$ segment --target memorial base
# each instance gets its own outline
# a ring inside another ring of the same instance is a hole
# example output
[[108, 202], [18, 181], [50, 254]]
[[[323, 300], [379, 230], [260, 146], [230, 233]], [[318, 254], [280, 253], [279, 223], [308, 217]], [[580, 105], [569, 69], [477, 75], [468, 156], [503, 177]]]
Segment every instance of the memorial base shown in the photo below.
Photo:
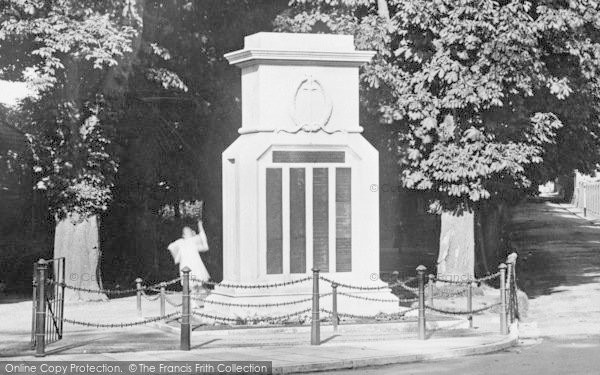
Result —
[[[297, 322], [303, 322], [310, 321], [312, 304], [312, 280], [304, 283], [274, 288], [258, 289], [234, 289], [226, 287], [217, 286], [205, 300], [204, 308], [197, 310], [203, 314], [238, 320], [240, 324], [268, 320], [272, 323]], [[345, 318], [342, 314], [349, 314], [369, 317], [381, 313], [390, 314], [402, 312], [408, 308], [398, 305], [397, 297], [393, 295], [385, 282], [369, 282], [370, 286], [381, 286], [385, 289], [373, 290], [354, 290], [338, 287], [337, 304], [337, 310], [341, 318]], [[321, 280], [319, 305], [321, 309], [332, 311], [332, 289], [330, 283]], [[329, 314], [321, 311], [321, 318], [328, 318]], [[347, 295], [369, 298], [369, 300], [354, 298]], [[215, 320], [207, 318], [207, 322]], [[237, 324], [233, 321], [228, 324]]]

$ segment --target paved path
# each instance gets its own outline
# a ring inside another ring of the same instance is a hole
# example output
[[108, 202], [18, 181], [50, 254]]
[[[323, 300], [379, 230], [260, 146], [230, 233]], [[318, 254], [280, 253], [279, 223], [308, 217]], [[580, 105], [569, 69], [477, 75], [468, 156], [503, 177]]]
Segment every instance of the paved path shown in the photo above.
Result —
[[509, 349], [503, 352], [482, 356], [433, 362], [398, 365], [361, 370], [336, 372], [335, 375], [354, 374], [467, 374], [532, 374], [600, 374], [600, 218], [586, 219], [573, 206], [548, 203], [529, 203], [516, 208], [512, 223], [512, 242], [519, 254], [518, 278], [521, 287], [530, 297], [530, 310], [521, 327], [523, 338], [519, 347]]

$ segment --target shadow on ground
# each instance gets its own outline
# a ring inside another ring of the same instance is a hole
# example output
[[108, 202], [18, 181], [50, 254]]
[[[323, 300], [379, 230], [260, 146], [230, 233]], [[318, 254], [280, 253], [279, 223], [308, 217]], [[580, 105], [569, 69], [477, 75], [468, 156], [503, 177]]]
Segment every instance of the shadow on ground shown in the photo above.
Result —
[[528, 202], [516, 208], [510, 229], [512, 246], [519, 254], [517, 271], [519, 286], [531, 297], [560, 293], [565, 287], [598, 282], [600, 278], [600, 226], [594, 226], [592, 221], [577, 216], [565, 206], [549, 202], [538, 203], [534, 202]]

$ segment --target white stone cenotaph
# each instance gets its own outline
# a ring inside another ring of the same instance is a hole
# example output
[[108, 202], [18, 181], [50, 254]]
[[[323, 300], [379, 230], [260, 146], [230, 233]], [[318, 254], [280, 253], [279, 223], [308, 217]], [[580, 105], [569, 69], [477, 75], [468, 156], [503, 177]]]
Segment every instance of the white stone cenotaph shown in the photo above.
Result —
[[[311, 301], [294, 304], [287, 303], [311, 298], [312, 281], [270, 288], [231, 288], [231, 284], [254, 286], [293, 281], [312, 275], [312, 268], [319, 269], [322, 276], [340, 283], [369, 287], [383, 287], [375, 290], [353, 290], [337, 287], [340, 292], [384, 300], [379, 303], [338, 295], [338, 312], [367, 315], [401, 311], [385, 282], [379, 281], [379, 196], [369, 188], [378, 182], [378, 152], [361, 134], [363, 129], [359, 123], [359, 67], [373, 58], [374, 52], [355, 50], [352, 35], [271, 33], [263, 32], [245, 37], [244, 49], [226, 54], [228, 61], [242, 69], [242, 123], [237, 140], [223, 152], [223, 281], [207, 298], [203, 313], [236, 318], [271, 317], [311, 308]], [[330, 282], [320, 281], [321, 308], [331, 309]], [[251, 305], [284, 303], [266, 308]]]

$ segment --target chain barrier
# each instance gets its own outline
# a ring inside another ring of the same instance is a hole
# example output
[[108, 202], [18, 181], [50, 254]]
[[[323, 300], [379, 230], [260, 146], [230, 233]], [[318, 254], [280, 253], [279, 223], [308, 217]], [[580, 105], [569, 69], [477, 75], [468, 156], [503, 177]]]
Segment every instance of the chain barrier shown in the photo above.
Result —
[[358, 286], [337, 282], [322, 276], [320, 276], [319, 279], [328, 283], [337, 285], [339, 287], [348, 289], [363, 290], [378, 290], [389, 289], [390, 287], [386, 285], [387, 286], [377, 286], [373, 287], [363, 286]]
[[496, 278], [500, 276], [500, 272], [496, 272], [496, 273], [485, 276], [480, 278], [476, 278], [471, 280], [457, 280], [447, 279], [435, 277], [434, 276], [433, 281], [438, 282], [453, 284], [458, 284], [467, 285], [472, 283], [481, 284], [482, 282], [491, 280]]
[[[63, 282], [57, 282], [49, 279], [47, 284], [55, 285], [69, 289], [82, 292], [94, 293], [99, 294], [115, 295], [132, 294], [138, 292], [138, 288], [122, 289], [92, 289], [79, 287], [67, 284]], [[159, 288], [162, 283], [159, 283], [148, 286], [142, 286], [139, 290], [144, 291], [148, 290], [153, 291], [160, 291], [160, 289], [154, 290], [158, 287]], [[180, 281], [181, 277], [179, 277], [166, 282], [165, 281], [165, 286], [171, 285], [175, 283]]]
[[122, 328], [143, 325], [155, 322], [166, 319], [169, 319], [176, 316], [181, 315], [181, 310], [164, 316], [154, 317], [145, 319], [140, 321], [123, 323], [96, 323], [80, 321], [71, 319], [63, 318], [62, 321], [70, 324], [83, 326], [97, 328]]
[[425, 308], [431, 311], [432, 311], [444, 314], [455, 315], [473, 315], [482, 312], [486, 311], [494, 307], [501, 305], [501, 303], [499, 302], [482, 308], [476, 309], [469, 311], [447, 310], [436, 308], [425, 304]]
[[[182, 292], [180, 291], [166, 290], [166, 288], [164, 292], [166, 294], [171, 294], [169, 295], [180, 293]], [[150, 287], [147, 289], [153, 292], [160, 293], [161, 291], [161, 289], [160, 288], [156, 288]]]
[[[390, 289], [396, 287], [400, 287], [416, 295], [418, 294], [418, 288], [408, 286], [407, 284], [413, 281], [417, 280], [415, 276], [407, 279], [403, 281], [397, 281], [391, 284], [383, 286], [376, 286], [372, 287], [366, 286], [360, 286], [341, 283], [327, 278], [320, 275], [320, 279], [331, 284], [335, 284], [339, 287], [348, 289], [359, 290], [381, 290]], [[413, 301], [408, 301], [405, 302], [415, 302]]]
[[171, 280], [164, 282], [159, 282], [151, 285], [145, 288], [152, 289], [158, 289], [159, 292], [160, 290], [160, 286], [164, 284], [165, 287], [172, 285], [181, 281], [181, 277], [178, 277]]
[[141, 292], [141, 293], [144, 298], [149, 301], [155, 301], [159, 299], [160, 298], [160, 294], [156, 294], [151, 296], [147, 294], [143, 289]]
[[170, 305], [177, 308], [177, 307], [181, 307], [182, 305], [181, 301], [180, 303], [178, 303], [172, 302], [165, 294], [165, 301]]
[[130, 294], [137, 293], [138, 289], [137, 288], [125, 289], [121, 290], [101, 289], [92, 289], [73, 286], [65, 283], [61, 283], [50, 281], [52, 285], [57, 285], [69, 289], [82, 292], [94, 293], [98, 294], [117, 295]]
[[286, 286], [302, 283], [313, 279], [309, 276], [304, 278], [295, 280], [277, 283], [263, 284], [234, 284], [201, 280], [194, 277], [190, 277], [190, 281], [193, 281], [201, 283], [205, 285], [216, 286], [227, 288], [252, 289], [268, 288], [272, 288]]
[[[400, 312], [392, 314], [384, 314], [384, 313], [373, 315], [361, 315], [355, 314], [337, 312], [338, 317], [344, 317], [356, 319], [369, 319], [390, 320], [396, 317], [404, 317], [408, 313], [412, 311], [418, 310], [418, 307], [412, 307], [414, 308], [409, 308]], [[319, 310], [324, 313], [332, 315], [333, 311], [322, 308]]]
[[[418, 295], [418, 288], [416, 287], [411, 287], [406, 284], [411, 281], [410, 279], [404, 282], [398, 281], [395, 283], [390, 285], [390, 288], [399, 287], [400, 287], [414, 294], [414, 295]], [[416, 281], [416, 278], [412, 278], [415, 279]]]
[[[307, 302], [312, 301], [312, 297], [307, 298], [298, 300], [276, 303], [254, 304], [242, 304], [223, 302], [206, 300], [200, 297], [190, 296], [191, 299], [202, 301], [206, 304], [211, 304], [231, 307], [254, 308], [261, 308], [276, 307], [293, 305]], [[332, 295], [332, 293], [328, 293], [324, 294], [321, 294], [320, 297], [326, 297]]]
[[401, 303], [409, 303], [418, 301], [418, 298], [402, 299], [399, 298], [395, 299], [384, 299], [368, 297], [355, 295], [343, 292], [339, 292], [336, 294], [340, 295], [345, 296], [352, 298], [361, 300], [378, 302]]
[[311, 307], [303, 310], [279, 316], [263, 318], [249, 318], [245, 319], [239, 318], [235, 318], [221, 317], [209, 314], [199, 312], [195, 310], [191, 311], [193, 315], [218, 321], [222, 321], [237, 322], [243, 321], [256, 323], [261, 322], [271, 322], [283, 320], [287, 319], [307, 313], [311, 311]]
[[410, 287], [406, 284], [412, 283], [410, 282], [418, 281], [417, 277], [410, 277], [404, 280], [397, 280], [391, 283], [390, 282], [390, 287], [400, 286], [405, 287], [409, 289], [413, 289], [415, 290], [418, 288], [414, 287]]
[[500, 276], [500, 272], [496, 272], [496, 273], [485, 276], [484, 277], [475, 279], [475, 282], [479, 283], [497, 278]]

